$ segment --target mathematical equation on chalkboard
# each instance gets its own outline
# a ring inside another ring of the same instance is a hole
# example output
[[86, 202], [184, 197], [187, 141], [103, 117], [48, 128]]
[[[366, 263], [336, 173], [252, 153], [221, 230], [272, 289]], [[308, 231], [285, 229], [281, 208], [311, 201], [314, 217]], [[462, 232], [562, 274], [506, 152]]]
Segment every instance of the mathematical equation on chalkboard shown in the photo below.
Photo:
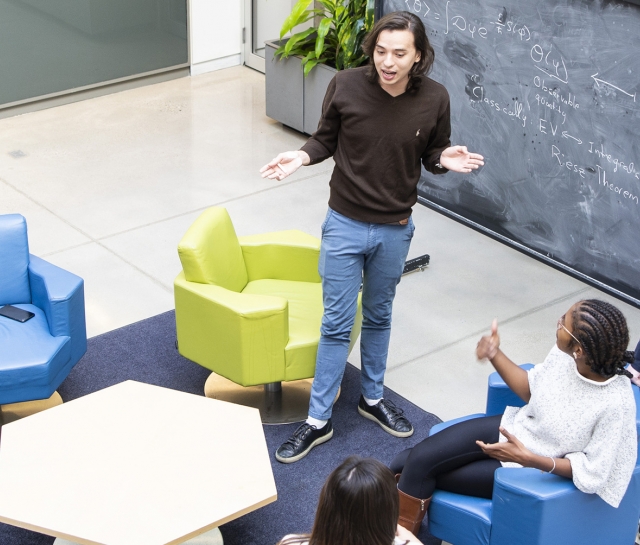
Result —
[[640, 7], [620, 0], [381, 0], [381, 15], [405, 9], [423, 20], [436, 57], [430, 77], [449, 91], [452, 144], [461, 144], [485, 156], [485, 166], [469, 174], [448, 173], [444, 178], [423, 171], [418, 188], [420, 202], [606, 290], [640, 306], [640, 112]]
[[[443, 34], [445, 38], [455, 34], [465, 37], [468, 43], [445, 41], [445, 52], [450, 59], [456, 54], [472, 59], [476, 53], [473, 41], [490, 41], [498, 49], [502, 40], [515, 40], [527, 45], [519, 50], [527, 55], [517, 61], [529, 64], [534, 72], [526, 83], [535, 90], [526, 99], [514, 97], [507, 103], [500, 95], [484, 84], [484, 73], [469, 73], [465, 91], [470, 101], [484, 104], [497, 116], [507, 116], [523, 127], [535, 130], [538, 137], [559, 136], [566, 145], [559, 145], [557, 139], [548, 143], [547, 155], [560, 166], [585, 179], [588, 172], [597, 174], [597, 184], [617, 194], [628, 203], [639, 206], [640, 188], [634, 181], [640, 180], [637, 157], [618, 156], [618, 146], [607, 149], [600, 134], [582, 133], [572, 127], [571, 118], [580, 115], [581, 103], [576, 94], [571, 92], [571, 85], [579, 85], [583, 94], [586, 86], [591, 87], [594, 96], [600, 99], [613, 98], [624, 108], [625, 101], [631, 106], [637, 104], [640, 75], [636, 75], [635, 84], [631, 88], [602, 76], [596, 71], [590, 74], [588, 83], [574, 78], [571, 67], [575, 60], [566, 58], [541, 31], [525, 21], [511, 20], [507, 8], [497, 9], [492, 18], [484, 20], [475, 14], [462, 11], [465, 6], [449, 0], [443, 3], [421, 0], [404, 0], [404, 8], [420, 16], [429, 31]], [[571, 155], [578, 145], [598, 159], [583, 165]], [[626, 177], [618, 178], [615, 184], [611, 180], [611, 173], [624, 173]], [[552, 118], [544, 113], [548, 111], [557, 114]], [[474, 63], [467, 62], [465, 68]]]

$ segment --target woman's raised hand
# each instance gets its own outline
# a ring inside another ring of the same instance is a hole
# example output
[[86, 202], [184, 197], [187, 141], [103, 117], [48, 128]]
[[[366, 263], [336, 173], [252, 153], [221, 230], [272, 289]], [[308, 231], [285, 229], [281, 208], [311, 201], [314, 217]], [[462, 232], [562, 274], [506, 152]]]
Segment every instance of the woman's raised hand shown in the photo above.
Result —
[[266, 178], [280, 181], [296, 171], [305, 164], [309, 164], [309, 157], [304, 151], [289, 151], [280, 154], [266, 165], [261, 168], [260, 171], [262, 178]]
[[514, 462], [526, 466], [529, 458], [530, 452], [516, 437], [512, 435], [504, 428], [500, 426], [500, 432], [507, 438], [507, 442], [500, 442], [491, 444], [487, 444], [482, 441], [476, 441], [476, 443], [482, 450], [486, 454], [492, 458], [506, 462]]
[[476, 353], [478, 359], [481, 360], [486, 358], [491, 359], [495, 357], [498, 352], [500, 344], [500, 338], [498, 334], [498, 326], [497, 319], [494, 319], [491, 328], [491, 334], [488, 336], [483, 336], [477, 344]]
[[484, 165], [483, 156], [479, 154], [469, 152], [466, 146], [452, 146], [443, 151], [440, 158], [440, 164], [449, 170], [462, 173], [468, 173]]

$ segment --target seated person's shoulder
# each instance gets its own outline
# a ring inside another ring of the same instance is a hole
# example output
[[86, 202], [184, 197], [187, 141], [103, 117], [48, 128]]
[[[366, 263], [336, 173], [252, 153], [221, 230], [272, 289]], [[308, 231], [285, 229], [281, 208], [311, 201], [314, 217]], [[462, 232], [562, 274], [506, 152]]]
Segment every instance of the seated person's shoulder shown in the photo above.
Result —
[[303, 535], [289, 534], [282, 538], [278, 545], [308, 545], [309, 535]]

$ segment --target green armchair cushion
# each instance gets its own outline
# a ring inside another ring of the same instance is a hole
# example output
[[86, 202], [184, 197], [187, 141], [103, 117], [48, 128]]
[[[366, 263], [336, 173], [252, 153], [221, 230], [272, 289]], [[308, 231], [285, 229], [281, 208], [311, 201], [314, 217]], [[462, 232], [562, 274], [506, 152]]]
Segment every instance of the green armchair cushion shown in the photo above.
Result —
[[239, 293], [246, 285], [248, 278], [243, 256], [234, 228], [226, 209], [218, 207], [213, 207], [204, 211], [191, 226], [178, 245], [178, 251], [185, 277], [188, 281], [206, 284], [214, 284]]
[[264, 279], [249, 282], [242, 293], [246, 294], [270, 296], [285, 299], [288, 303], [289, 338], [284, 350], [285, 366], [283, 380], [289, 381], [307, 378], [314, 376], [317, 347], [320, 337], [320, 328], [323, 311], [322, 288], [320, 283], [302, 282], [271, 279]]

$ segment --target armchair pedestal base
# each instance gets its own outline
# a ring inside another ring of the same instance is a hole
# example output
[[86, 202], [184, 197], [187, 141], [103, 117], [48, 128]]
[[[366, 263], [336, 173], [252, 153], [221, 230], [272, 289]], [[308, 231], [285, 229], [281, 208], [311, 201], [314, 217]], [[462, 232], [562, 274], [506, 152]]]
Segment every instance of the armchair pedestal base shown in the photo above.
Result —
[[63, 400], [56, 390], [51, 397], [47, 399], [1, 405], [0, 408], [0, 424], [7, 424], [16, 420], [29, 416], [58, 405], [62, 404]]
[[[204, 391], [206, 397], [220, 400], [255, 408], [259, 410], [262, 424], [283, 424], [299, 422], [306, 420], [308, 413], [312, 379], [308, 379], [246, 387], [241, 386], [213, 372], [206, 381]], [[341, 395], [339, 389], [336, 399]]]

